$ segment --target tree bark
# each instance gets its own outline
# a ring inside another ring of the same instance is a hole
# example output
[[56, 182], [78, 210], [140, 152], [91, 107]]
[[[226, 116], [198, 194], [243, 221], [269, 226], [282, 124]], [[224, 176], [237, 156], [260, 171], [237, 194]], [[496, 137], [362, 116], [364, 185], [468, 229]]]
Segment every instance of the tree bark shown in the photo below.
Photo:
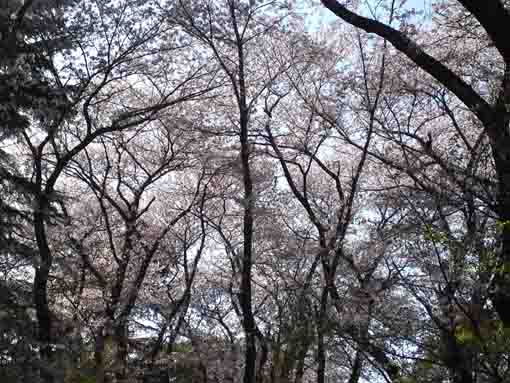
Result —
[[469, 357], [469, 351], [463, 346], [459, 345], [453, 333], [442, 334], [442, 342], [445, 349], [444, 351], [443, 360], [450, 372], [454, 383], [473, 383], [473, 370], [472, 361]]
[[256, 326], [252, 306], [252, 287], [251, 280], [253, 257], [252, 253], [253, 247], [254, 219], [253, 215], [254, 201], [253, 184], [250, 165], [249, 122], [249, 109], [247, 101], [247, 93], [245, 81], [245, 63], [244, 42], [239, 30], [236, 17], [234, 2], [230, 2], [229, 6], [231, 20], [236, 39], [238, 59], [238, 83], [233, 85], [237, 90], [237, 99], [239, 111], [241, 155], [241, 166], [244, 192], [243, 235], [243, 243], [241, 279], [239, 299], [242, 316], [242, 323], [245, 336], [245, 365], [243, 383], [256, 383], [256, 361], [257, 357], [256, 338]]
[[360, 350], [356, 351], [354, 362], [352, 367], [351, 374], [349, 379], [349, 383], [358, 383], [360, 378], [363, 364], [362, 361], [362, 354]]
[[105, 383], [105, 362], [104, 358], [105, 346], [105, 341], [104, 337], [102, 333], [102, 329], [100, 329], [99, 334], [96, 335], [95, 340], [94, 361], [95, 375], [95, 379], [96, 383]]
[[47, 287], [49, 274], [52, 262], [51, 252], [48, 245], [45, 228], [44, 216], [45, 204], [40, 201], [38, 205], [38, 209], [34, 212], [34, 223], [35, 235], [39, 253], [39, 264], [35, 271], [35, 275], [33, 289], [34, 301], [38, 326], [38, 340], [41, 344], [40, 348], [41, 366], [40, 372], [43, 383], [54, 383], [54, 377], [52, 372], [53, 358], [53, 354], [51, 346], [52, 339], [51, 334], [52, 323], [47, 294]]
[[127, 324], [122, 322], [115, 330], [116, 351], [115, 354], [115, 374], [117, 383], [123, 383], [127, 382], [128, 375], [127, 366], [128, 344]]
[[320, 305], [318, 312], [317, 325], [317, 383], [325, 383], [326, 363], [326, 350], [324, 340], [325, 336], [326, 316], [326, 312], [328, 300], [328, 290], [325, 286], [322, 293]]
[[504, 0], [488, 0], [481, 2], [477, 0], [458, 0], [471, 14], [473, 14], [486, 31], [501, 55], [507, 63], [510, 62], [510, 40], [507, 38], [508, 30], [507, 26], [510, 25], [510, 13], [504, 6]]

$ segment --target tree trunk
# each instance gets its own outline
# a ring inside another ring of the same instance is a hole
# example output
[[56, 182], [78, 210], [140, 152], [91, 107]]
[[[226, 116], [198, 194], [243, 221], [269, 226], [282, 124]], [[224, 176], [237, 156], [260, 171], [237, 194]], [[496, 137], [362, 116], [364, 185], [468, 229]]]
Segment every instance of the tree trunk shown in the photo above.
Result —
[[356, 353], [349, 380], [349, 383], [358, 383], [360, 378], [363, 364], [362, 361], [362, 355], [361, 351], [358, 350]]
[[294, 383], [302, 383], [304, 375], [305, 361], [308, 350], [310, 346], [310, 337], [308, 325], [307, 326], [305, 338], [301, 344], [299, 351], [297, 355]]
[[102, 333], [102, 328], [97, 336], [96, 334], [95, 341], [94, 359], [95, 377], [95, 383], [105, 383], [105, 362], [104, 358], [105, 348], [105, 339]]
[[126, 383], [128, 375], [127, 368], [128, 343], [127, 328], [126, 324], [120, 324], [115, 330], [115, 340], [116, 344], [115, 357], [115, 375], [117, 383]]
[[324, 287], [322, 294], [320, 307], [318, 311], [317, 338], [317, 383], [325, 383], [326, 361], [326, 353], [324, 341], [324, 337], [326, 321], [326, 312], [328, 299], [328, 289]]
[[453, 383], [473, 383], [473, 367], [471, 358], [469, 356], [470, 352], [463, 346], [458, 344], [455, 334], [451, 333], [442, 335], [442, 341], [444, 349], [443, 357], [442, 359], [449, 370], [451, 374]]
[[257, 338], [259, 342], [261, 350], [260, 355], [258, 368], [256, 374], [256, 379], [257, 383], [263, 383], [266, 381], [266, 377], [264, 373], [264, 369], [268, 359], [269, 350], [262, 333], [261, 333], [259, 329], [257, 329]]
[[41, 345], [40, 353], [41, 363], [41, 368], [40, 372], [43, 383], [54, 383], [54, 377], [52, 372], [53, 364], [53, 352], [51, 346], [52, 339], [51, 334], [52, 323], [47, 294], [47, 287], [49, 274], [52, 262], [51, 253], [47, 241], [43, 212], [46, 206], [40, 201], [38, 208], [34, 213], [34, 227], [37, 246], [39, 251], [40, 263], [35, 271], [33, 290], [34, 301], [38, 326], [38, 339]]
[[508, 113], [501, 113], [502, 115], [498, 118], [499, 122], [500, 139], [493, 143], [492, 148], [495, 160], [498, 183], [497, 208], [502, 230], [502, 251], [497, 269], [493, 281], [491, 288], [491, 298], [502, 322], [505, 328], [510, 328], [510, 135], [508, 123], [509, 118]]
[[[249, 131], [249, 112], [246, 99], [246, 90], [244, 74], [244, 60], [243, 43], [238, 36], [239, 84], [239, 102], [241, 157], [241, 161], [243, 177], [244, 195], [243, 236], [243, 245], [241, 279], [240, 305], [243, 317], [243, 328], [245, 335], [245, 367], [243, 383], [256, 383], [256, 361], [257, 357], [256, 340], [256, 326], [252, 308], [252, 289], [251, 280], [254, 221], [253, 213], [254, 203], [253, 185], [249, 160], [250, 154], [249, 139], [248, 135]], [[233, 4], [231, 10], [234, 26], [237, 32], [237, 25], [235, 19]]]

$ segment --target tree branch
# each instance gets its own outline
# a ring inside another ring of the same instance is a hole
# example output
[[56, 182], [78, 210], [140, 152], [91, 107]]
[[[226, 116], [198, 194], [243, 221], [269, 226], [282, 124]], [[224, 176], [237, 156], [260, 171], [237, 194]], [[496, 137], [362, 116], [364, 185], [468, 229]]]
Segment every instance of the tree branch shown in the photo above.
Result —
[[[443, 64], [428, 54], [421, 48], [403, 33], [381, 22], [361, 16], [353, 12], [335, 0], [321, 0], [322, 4], [337, 16], [352, 25], [363, 30], [368, 33], [373, 33], [387, 40], [398, 50], [403, 53], [419, 67], [432, 76], [444, 86], [457, 96], [465, 105], [471, 109], [484, 124], [486, 126], [491, 126], [494, 118], [493, 107], [486, 101], [455, 73]], [[487, 131], [492, 139], [496, 141], [496, 136], [493, 131]]]

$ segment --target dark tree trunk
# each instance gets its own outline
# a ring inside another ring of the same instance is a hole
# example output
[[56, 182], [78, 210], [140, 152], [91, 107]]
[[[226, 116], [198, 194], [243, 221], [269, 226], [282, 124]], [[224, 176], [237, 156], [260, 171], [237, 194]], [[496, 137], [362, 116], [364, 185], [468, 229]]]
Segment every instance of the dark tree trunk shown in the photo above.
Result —
[[52, 262], [51, 253], [47, 241], [44, 218], [45, 203], [40, 202], [37, 211], [34, 212], [34, 227], [36, 240], [39, 253], [39, 264], [35, 271], [33, 290], [34, 301], [38, 326], [38, 339], [41, 345], [40, 353], [41, 361], [41, 378], [44, 383], [50, 383], [54, 382], [54, 374], [52, 373], [53, 365], [53, 352], [51, 346], [52, 339], [51, 334], [52, 322], [47, 293], [48, 278]]
[[117, 383], [123, 383], [127, 382], [128, 375], [127, 366], [128, 342], [127, 325], [123, 323], [118, 326], [115, 330], [116, 349], [115, 358], [116, 359], [115, 364], [115, 374]]
[[355, 357], [354, 362], [352, 366], [351, 374], [349, 379], [349, 383], [358, 383], [361, 375], [362, 367], [363, 363], [362, 362], [362, 355], [361, 351], [357, 351]]
[[[492, 127], [493, 130], [500, 132], [499, 137], [492, 145], [493, 156], [494, 156], [498, 180], [497, 211], [501, 223], [502, 231], [502, 250], [499, 262], [498, 269], [496, 270], [490, 292], [492, 301], [506, 329], [510, 327], [510, 126], [509, 126], [510, 114], [506, 111], [507, 107], [506, 104], [510, 104], [510, 95], [506, 96], [502, 95], [500, 102], [500, 112], [497, 116], [496, 128]], [[510, 78], [508, 78], [506, 87], [510, 87]]]
[[305, 369], [305, 361], [308, 350], [310, 346], [310, 338], [311, 334], [308, 333], [309, 329], [307, 325], [305, 338], [301, 344], [297, 356], [295, 374], [294, 383], [302, 383], [304, 375]]
[[104, 358], [105, 346], [105, 340], [102, 334], [102, 328], [99, 334], [96, 335], [95, 340], [94, 360], [95, 376], [95, 383], [105, 383], [105, 362]]
[[474, 383], [473, 374], [472, 358], [470, 358], [470, 351], [463, 346], [458, 344], [457, 340], [454, 333], [450, 333], [442, 335], [442, 341], [444, 349], [443, 360], [450, 372], [454, 383]]
[[243, 240], [243, 248], [241, 264], [241, 279], [239, 299], [243, 318], [242, 323], [245, 336], [245, 366], [243, 383], [256, 383], [256, 368], [257, 352], [256, 343], [257, 337], [255, 320], [252, 308], [252, 289], [251, 278], [253, 258], [253, 243], [254, 221], [253, 211], [254, 203], [253, 184], [250, 165], [249, 122], [249, 110], [247, 100], [247, 93], [245, 81], [244, 56], [244, 42], [238, 27], [234, 2], [230, 6], [230, 15], [236, 38], [238, 58], [238, 84], [233, 84], [237, 91], [237, 97], [239, 112], [242, 175], [244, 191]]
[[326, 313], [328, 298], [328, 289], [324, 288], [322, 293], [320, 305], [317, 315], [317, 383], [325, 383], [326, 361], [326, 352], [324, 340], [325, 336], [326, 318]]

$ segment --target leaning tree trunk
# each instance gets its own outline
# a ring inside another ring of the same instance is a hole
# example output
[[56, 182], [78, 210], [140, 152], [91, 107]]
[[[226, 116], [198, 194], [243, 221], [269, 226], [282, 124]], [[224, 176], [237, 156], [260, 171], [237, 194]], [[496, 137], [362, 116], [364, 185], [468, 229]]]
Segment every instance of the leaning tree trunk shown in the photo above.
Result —
[[510, 65], [508, 65], [504, 82], [498, 102], [494, 125], [487, 126], [487, 130], [498, 136], [492, 140], [492, 150], [495, 162], [497, 177], [498, 188], [497, 195], [497, 211], [502, 229], [501, 238], [502, 242], [501, 253], [497, 270], [495, 272], [491, 290], [491, 299], [505, 327], [510, 329], [510, 125]]

